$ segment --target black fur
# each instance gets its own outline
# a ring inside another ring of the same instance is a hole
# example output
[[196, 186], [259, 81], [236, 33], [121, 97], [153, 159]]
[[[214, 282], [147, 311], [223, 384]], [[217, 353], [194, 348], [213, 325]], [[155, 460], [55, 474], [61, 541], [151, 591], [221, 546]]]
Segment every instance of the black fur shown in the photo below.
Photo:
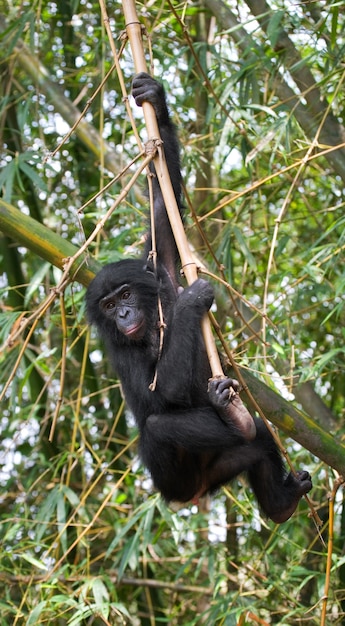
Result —
[[[181, 292], [177, 288], [176, 249], [158, 182], [154, 177], [155, 216], [157, 231], [158, 265], [156, 275], [147, 268], [147, 257], [152, 243], [149, 237], [143, 260], [126, 260], [105, 266], [92, 282], [87, 293], [87, 309], [89, 321], [97, 327], [106, 347], [114, 369], [119, 376], [127, 403], [135, 418], [139, 428], [141, 458], [151, 473], [155, 485], [167, 501], [189, 502], [226, 483], [245, 470], [263, 512], [279, 524], [292, 515], [301, 497], [311, 489], [311, 480], [308, 472], [301, 472], [294, 476], [285, 471], [279, 451], [264, 424], [259, 420], [255, 420], [255, 429], [247, 436], [241, 429], [241, 417], [229, 398], [229, 393], [238, 388], [238, 383], [229, 379], [207, 383], [211, 374], [200, 329], [200, 320], [212, 304], [214, 292], [207, 281], [199, 279]], [[174, 127], [170, 121], [163, 87], [147, 74], [142, 73], [135, 77], [133, 84], [133, 94], [138, 105], [147, 100], [154, 106], [177, 201], [181, 211], [181, 180], [177, 139]], [[161, 299], [165, 325], [163, 350], [159, 359], [159, 320], [157, 304], [158, 294]], [[149, 390], [157, 370], [156, 390]]]

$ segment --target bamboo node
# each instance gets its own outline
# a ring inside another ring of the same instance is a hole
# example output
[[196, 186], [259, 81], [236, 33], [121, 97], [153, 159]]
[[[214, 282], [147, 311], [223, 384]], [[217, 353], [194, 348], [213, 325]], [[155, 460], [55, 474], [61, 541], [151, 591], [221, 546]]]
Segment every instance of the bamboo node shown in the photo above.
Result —
[[160, 138], [151, 138], [146, 142], [144, 147], [145, 149], [145, 155], [150, 156], [154, 157], [155, 156], [157, 152], [159, 147], [164, 144]]
[[188, 266], [195, 266], [197, 271], [198, 272], [200, 268], [197, 265], [195, 261], [191, 261], [182, 265], [180, 271], [180, 275], [183, 276], [184, 276], [185, 272], [184, 273], [184, 268], [186, 268]]

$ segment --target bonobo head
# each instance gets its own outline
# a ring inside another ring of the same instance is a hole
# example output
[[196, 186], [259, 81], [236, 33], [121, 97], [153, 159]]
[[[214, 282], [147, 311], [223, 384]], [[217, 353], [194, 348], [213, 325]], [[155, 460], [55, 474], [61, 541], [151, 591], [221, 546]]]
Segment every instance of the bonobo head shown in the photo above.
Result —
[[146, 328], [146, 322], [144, 312], [140, 307], [140, 304], [138, 292], [129, 284], [125, 284], [120, 286], [109, 294], [100, 300], [99, 306], [105, 317], [116, 324], [118, 331], [127, 337], [132, 340], [139, 340], [144, 337]]
[[102, 337], [105, 341], [109, 340], [119, 345], [130, 342], [142, 340], [148, 330], [152, 329], [153, 319], [157, 314], [157, 296], [159, 288], [159, 282], [154, 274], [150, 271], [142, 260], [124, 260], [119, 262], [106, 265], [97, 275], [91, 283], [88, 289], [86, 298], [88, 318], [91, 324], [96, 325]]

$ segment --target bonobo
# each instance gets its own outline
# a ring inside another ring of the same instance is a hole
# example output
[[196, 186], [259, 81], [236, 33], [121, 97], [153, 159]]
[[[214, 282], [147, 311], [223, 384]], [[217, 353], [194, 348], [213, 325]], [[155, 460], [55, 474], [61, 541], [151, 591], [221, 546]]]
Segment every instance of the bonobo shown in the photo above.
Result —
[[[193, 501], [225, 484], [242, 472], [246, 472], [262, 511], [276, 523], [284, 522], [293, 514], [301, 497], [312, 488], [309, 472], [287, 473], [274, 440], [261, 420], [251, 418], [246, 422], [246, 408], [231, 403], [233, 396], [237, 397], [238, 383], [229, 378], [208, 381], [211, 375], [200, 328], [200, 320], [213, 303], [213, 289], [207, 281], [200, 279], [183, 289], [179, 287], [177, 252], [160, 188], [152, 165], [155, 223], [157, 234], [157, 267], [153, 268], [150, 260], [151, 238], [149, 233], [143, 259], [128, 259], [105, 266], [93, 280], [87, 291], [87, 312], [90, 323], [96, 326], [105, 344], [114, 369], [119, 377], [127, 404], [134, 416], [140, 433], [140, 453], [142, 461], [150, 471], [155, 486], [166, 500], [184, 502]], [[154, 107], [177, 202], [181, 211], [181, 179], [178, 143], [174, 126], [170, 120], [163, 87], [146, 73], [140, 73], [133, 80], [133, 93], [137, 106], [148, 100]], [[160, 297], [164, 318], [164, 341], [160, 352], [160, 324], [157, 303]], [[154, 390], [149, 389], [156, 372], [157, 376]]]

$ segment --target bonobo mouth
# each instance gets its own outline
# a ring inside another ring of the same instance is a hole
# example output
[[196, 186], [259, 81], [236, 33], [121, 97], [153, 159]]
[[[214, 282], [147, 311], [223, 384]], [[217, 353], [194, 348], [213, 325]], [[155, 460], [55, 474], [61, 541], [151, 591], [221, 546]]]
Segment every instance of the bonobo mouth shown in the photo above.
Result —
[[127, 328], [126, 327], [126, 331], [123, 334], [131, 339], [138, 340], [142, 339], [145, 333], [145, 324], [144, 319], [140, 324], [134, 325]]

